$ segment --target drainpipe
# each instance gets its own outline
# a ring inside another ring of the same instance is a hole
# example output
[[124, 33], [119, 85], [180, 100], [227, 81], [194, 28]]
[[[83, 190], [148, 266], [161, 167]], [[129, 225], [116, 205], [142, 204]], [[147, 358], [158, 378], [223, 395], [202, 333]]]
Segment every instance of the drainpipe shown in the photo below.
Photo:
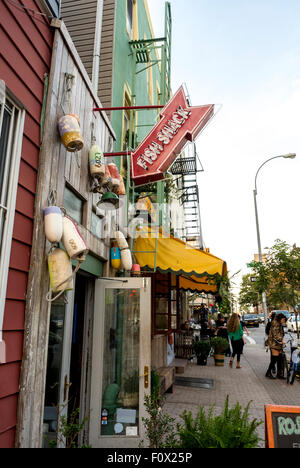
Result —
[[101, 37], [102, 29], [103, 7], [103, 0], [98, 0], [97, 5], [96, 20], [95, 29], [94, 52], [93, 60], [92, 81], [93, 88], [98, 96], [99, 74], [100, 59]]

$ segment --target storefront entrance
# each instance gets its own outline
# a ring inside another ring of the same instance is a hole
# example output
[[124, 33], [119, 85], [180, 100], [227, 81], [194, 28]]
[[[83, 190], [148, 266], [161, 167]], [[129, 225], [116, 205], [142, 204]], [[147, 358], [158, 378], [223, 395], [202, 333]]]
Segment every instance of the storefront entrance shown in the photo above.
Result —
[[104, 447], [138, 447], [139, 443], [144, 437], [142, 417], [146, 417], [144, 406], [144, 396], [150, 394], [151, 360], [151, 283], [149, 278], [118, 278], [105, 280], [96, 280], [94, 320], [90, 416], [90, 434], [89, 441], [93, 448]]
[[81, 445], [87, 442], [88, 432], [88, 423], [71, 441], [63, 435], [63, 421], [69, 424], [71, 420], [79, 416], [82, 421], [89, 413], [90, 373], [91, 368], [90, 364], [92, 343], [92, 326], [95, 279], [86, 273], [81, 272], [76, 275], [75, 290], [66, 293], [66, 297], [62, 296], [51, 305], [49, 335], [45, 398], [43, 436], [43, 444], [46, 448], [53, 444], [63, 448], [72, 443]]

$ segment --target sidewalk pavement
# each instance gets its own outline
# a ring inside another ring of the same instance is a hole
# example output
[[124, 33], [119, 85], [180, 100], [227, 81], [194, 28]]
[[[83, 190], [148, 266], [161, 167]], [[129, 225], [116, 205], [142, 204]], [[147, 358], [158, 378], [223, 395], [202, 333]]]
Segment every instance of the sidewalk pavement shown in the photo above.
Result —
[[[216, 413], [222, 412], [227, 395], [229, 395], [229, 404], [232, 408], [238, 401], [243, 408], [252, 400], [249, 413], [252, 417], [264, 421], [264, 408], [266, 404], [300, 406], [300, 383], [296, 381], [292, 386], [287, 384], [284, 380], [268, 380], [265, 375], [271, 357], [259, 344], [247, 344], [244, 348], [244, 354], [241, 359], [242, 369], [236, 369], [236, 360], [233, 368], [229, 368], [229, 358], [225, 358], [225, 367], [215, 367], [213, 357], [209, 358], [207, 366], [199, 366], [194, 363], [186, 363], [184, 374], [177, 375], [180, 377], [190, 377], [214, 380], [214, 389], [206, 389], [187, 387], [176, 385], [172, 394], [166, 394], [166, 401], [164, 407], [166, 413], [180, 421], [180, 416], [185, 410], [190, 411], [195, 417], [200, 405], [207, 409], [214, 405]], [[259, 447], [264, 447], [265, 431], [264, 423], [258, 429], [260, 438], [263, 440]]]

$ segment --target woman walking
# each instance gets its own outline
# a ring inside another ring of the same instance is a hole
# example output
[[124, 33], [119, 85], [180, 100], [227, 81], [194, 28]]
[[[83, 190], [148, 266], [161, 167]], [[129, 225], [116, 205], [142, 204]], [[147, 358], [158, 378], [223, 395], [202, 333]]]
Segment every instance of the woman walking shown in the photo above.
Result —
[[233, 352], [229, 364], [232, 369], [235, 356], [237, 357], [237, 363], [236, 368], [241, 370], [240, 359], [243, 353], [244, 341], [244, 334], [242, 326], [239, 315], [237, 313], [233, 313], [230, 317], [227, 324], [227, 328], [228, 334], [231, 340], [232, 348]]
[[283, 327], [286, 323], [287, 319], [285, 315], [279, 312], [274, 318], [271, 324], [267, 342], [271, 352], [271, 361], [265, 377], [272, 379], [276, 379], [273, 373], [275, 373], [277, 368], [277, 378], [282, 378], [280, 370], [281, 370], [281, 356], [283, 352], [283, 347], [285, 343], [283, 339], [284, 337], [284, 331]]

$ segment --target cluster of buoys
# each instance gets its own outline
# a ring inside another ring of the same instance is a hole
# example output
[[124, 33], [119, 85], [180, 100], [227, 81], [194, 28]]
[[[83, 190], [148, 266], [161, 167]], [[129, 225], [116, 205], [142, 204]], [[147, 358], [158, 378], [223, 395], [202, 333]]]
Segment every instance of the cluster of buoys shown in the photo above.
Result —
[[[51, 289], [54, 293], [73, 289], [73, 280], [71, 259], [76, 259], [80, 262], [85, 258], [88, 248], [76, 225], [68, 216], [64, 216], [59, 207], [51, 206], [45, 209], [44, 216], [46, 237], [51, 244], [58, 244], [61, 240], [66, 250], [65, 251], [56, 246], [52, 248], [48, 257], [48, 261]], [[122, 176], [119, 172], [117, 165], [113, 163], [105, 164], [105, 157], [99, 145], [93, 144], [89, 153], [89, 168], [93, 183], [91, 190], [95, 193], [101, 193], [103, 202], [107, 200], [116, 205], [119, 201], [119, 196], [126, 196], [126, 191], [124, 181]], [[115, 235], [116, 240], [112, 243], [111, 252], [111, 264], [114, 269], [119, 270], [131, 271], [132, 276], [140, 276], [141, 272], [139, 264], [133, 264], [132, 257], [128, 244], [122, 232], [118, 230]], [[81, 134], [79, 117], [70, 113], [61, 117], [58, 122], [58, 127], [62, 142], [67, 150], [73, 152], [81, 150], [83, 146], [83, 138]]]
[[118, 168], [115, 163], [105, 164], [105, 159], [103, 153], [98, 145], [93, 145], [90, 151], [89, 156], [89, 163], [90, 171], [91, 175], [94, 180], [93, 189], [92, 189], [95, 193], [97, 192], [102, 193], [106, 191], [115, 193], [118, 196], [126, 195], [126, 192], [123, 178], [119, 172]]
[[[63, 213], [59, 207], [55, 206], [49, 206], [44, 211], [44, 218], [45, 234], [48, 241], [53, 245], [48, 256], [48, 267], [50, 279], [51, 292], [62, 294], [65, 291], [73, 289], [73, 279], [81, 264], [85, 259], [89, 249], [84, 239], [73, 220]], [[72, 264], [71, 259], [77, 260], [78, 264], [74, 272], [72, 270]], [[64, 250], [57, 246], [61, 240], [66, 250]], [[47, 298], [51, 303], [54, 299], [50, 298], [51, 294], [48, 293]]]
[[115, 239], [112, 243], [111, 250], [111, 265], [114, 269], [119, 270], [131, 271], [131, 276], [136, 277], [141, 277], [141, 268], [139, 264], [133, 264], [132, 256], [126, 239], [124, 235], [120, 230], [115, 233]]

